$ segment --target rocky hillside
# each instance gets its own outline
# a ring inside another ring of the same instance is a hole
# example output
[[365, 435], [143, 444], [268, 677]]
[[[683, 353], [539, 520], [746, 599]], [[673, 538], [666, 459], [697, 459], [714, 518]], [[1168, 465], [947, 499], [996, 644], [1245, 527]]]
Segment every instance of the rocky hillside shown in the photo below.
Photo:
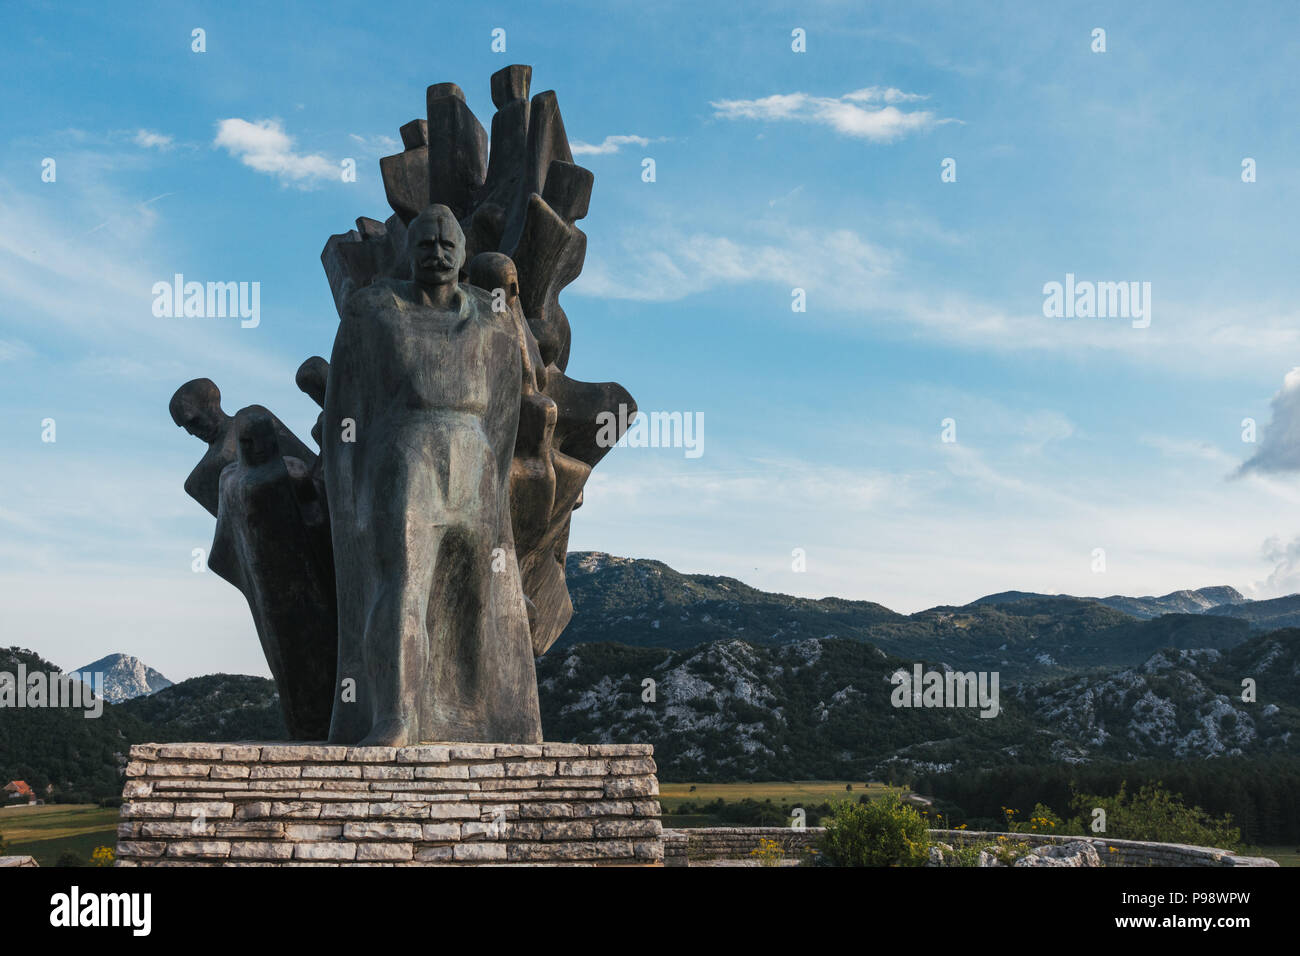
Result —
[[[1225, 653], [1212, 649], [1157, 652], [1142, 665], [1100, 677], [1070, 679], [1018, 688], [1017, 699], [1029, 706], [1032, 721], [1061, 735], [1057, 757], [1070, 763], [1090, 759], [1197, 758], [1279, 752], [1300, 754], [1300, 630], [1285, 630], [1255, 638]], [[1244, 678], [1255, 681], [1256, 701], [1242, 701]]]
[[107, 702], [114, 703], [151, 694], [173, 685], [171, 681], [136, 657], [120, 653], [113, 653], [73, 671], [72, 675], [90, 683], [94, 674], [102, 675], [102, 696]]
[[[1158, 651], [1137, 667], [1110, 674], [1074, 677], [1045, 683], [1001, 687], [1001, 715], [987, 720], [968, 709], [892, 707], [890, 674], [913, 663], [858, 642], [818, 638], [775, 647], [757, 647], [727, 640], [681, 652], [594, 644], [575, 647], [538, 662], [547, 736], [584, 741], [614, 739], [653, 743], [664, 779], [771, 779], [887, 776], [891, 766], [911, 772], [938, 772], [1014, 763], [1269, 754], [1300, 754], [1299, 631], [1285, 631], [1251, 640], [1230, 651]], [[1255, 703], [1241, 702], [1241, 678], [1254, 678], [1260, 693]], [[654, 681], [654, 700], [645, 700], [647, 678]]]

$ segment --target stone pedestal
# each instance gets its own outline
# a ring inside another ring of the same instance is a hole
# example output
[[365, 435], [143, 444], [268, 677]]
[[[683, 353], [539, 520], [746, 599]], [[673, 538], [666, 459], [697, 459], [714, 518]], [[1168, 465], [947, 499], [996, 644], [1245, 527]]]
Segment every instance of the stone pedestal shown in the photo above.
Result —
[[567, 744], [516, 745], [444, 743], [398, 748], [281, 744], [140, 744], [131, 748], [118, 833], [117, 866], [561, 865], [661, 865], [663, 858], [658, 787], [651, 745]]

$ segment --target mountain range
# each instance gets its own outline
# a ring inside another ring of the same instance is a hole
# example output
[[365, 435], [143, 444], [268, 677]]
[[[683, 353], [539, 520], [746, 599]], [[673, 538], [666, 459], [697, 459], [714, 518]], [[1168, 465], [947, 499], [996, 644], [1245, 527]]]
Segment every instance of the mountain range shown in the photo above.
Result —
[[[1300, 629], [1272, 629], [1300, 614], [1300, 596], [1251, 602], [1229, 586], [1159, 596], [1093, 598], [1011, 591], [904, 615], [872, 602], [802, 598], [760, 591], [732, 578], [679, 573], [661, 562], [586, 552], [570, 554], [566, 568], [576, 613], [567, 631], [537, 666], [544, 727], [549, 740], [652, 742], [663, 780], [863, 778], [1023, 765], [1300, 754]], [[80, 670], [116, 675], [100, 721], [52, 710], [0, 711], [0, 778], [18, 777], [102, 797], [117, 793], [128, 744], [139, 741], [278, 739], [285, 735], [273, 682], [260, 677], [212, 674], [173, 684], [138, 660], [114, 654]], [[994, 720], [964, 708], [897, 708], [891, 703], [892, 675], [915, 666], [999, 673], [1001, 714]], [[30, 669], [56, 669], [30, 650], [0, 651], [0, 671], [21, 658]], [[1245, 678], [1255, 682], [1257, 700], [1241, 699]]]
[[786, 644], [816, 637], [834, 637], [869, 643], [887, 652], [915, 660], [944, 661], [959, 669], [998, 670], [1007, 678], [1028, 679], [1138, 665], [1158, 649], [1230, 648], [1246, 640], [1252, 632], [1300, 624], [1300, 596], [1253, 603], [1227, 585], [1160, 596], [1093, 598], [1011, 591], [990, 595], [961, 606], [938, 606], [905, 616], [873, 602], [833, 598], [811, 599], [761, 591], [732, 578], [678, 572], [658, 561], [617, 557], [597, 552], [575, 552], [568, 555], [566, 573], [575, 610], [574, 617], [553, 650], [611, 640], [630, 646], [687, 649], [710, 641], [737, 639], [756, 647]]

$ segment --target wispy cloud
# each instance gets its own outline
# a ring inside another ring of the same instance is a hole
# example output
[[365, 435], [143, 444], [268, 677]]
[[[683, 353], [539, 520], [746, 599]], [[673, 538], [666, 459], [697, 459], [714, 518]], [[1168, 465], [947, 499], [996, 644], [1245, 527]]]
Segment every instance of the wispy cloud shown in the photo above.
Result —
[[657, 139], [653, 140], [643, 136], [627, 134], [625, 135], [608, 135], [598, 144], [591, 144], [576, 140], [571, 142], [571, 151], [574, 156], [587, 155], [608, 155], [618, 153], [623, 146], [628, 145], [646, 146], [653, 142], [662, 141]]
[[31, 349], [26, 344], [16, 340], [8, 339], [0, 339], [0, 362], [6, 362], [28, 357], [32, 354]]
[[[267, 383], [284, 379], [284, 370], [260, 339], [234, 334], [216, 323], [161, 320], [151, 314], [153, 284], [174, 274], [177, 252], [173, 234], [160, 235], [159, 195], [141, 202], [95, 180], [67, 185], [55, 216], [39, 197], [0, 181], [0, 313], [15, 325], [26, 322], [25, 342], [7, 338], [0, 342], [0, 356], [19, 358], [49, 350], [82, 358], [122, 356], [123, 335], [130, 335], [136, 364], [170, 369], [179, 357], [192, 362], [200, 355], [215, 367], [236, 368]], [[85, 370], [105, 374], [113, 368], [112, 358]]]
[[348, 136], [357, 146], [362, 155], [369, 157], [379, 157], [401, 152], [402, 146], [399, 140], [392, 136], [380, 134], [370, 135], [362, 135], [353, 133]]
[[1233, 461], [1229, 455], [1204, 439], [1180, 439], [1157, 434], [1142, 435], [1140, 440], [1143, 444], [1160, 452], [1164, 457], [1176, 460], [1197, 460], [1221, 465]]
[[925, 99], [925, 95], [909, 93], [893, 88], [868, 87], [835, 97], [816, 96], [801, 92], [778, 94], [756, 99], [725, 99], [710, 102], [716, 117], [737, 120], [744, 119], [768, 122], [792, 121], [825, 125], [843, 135], [882, 143], [891, 142], [907, 134], [931, 128], [955, 120], [941, 119], [929, 110], [903, 110], [895, 104], [916, 102]]
[[340, 179], [340, 166], [320, 154], [305, 154], [294, 151], [294, 139], [285, 132], [279, 120], [269, 119], [252, 122], [239, 118], [219, 120], [213, 146], [224, 149], [233, 157], [254, 170], [277, 177], [284, 184], [308, 189], [321, 182]]
[[175, 144], [172, 136], [154, 131], [144, 129], [140, 129], [135, 133], [134, 142], [140, 147], [158, 149], [164, 151], [171, 150]]
[[762, 231], [781, 237], [779, 242], [753, 242], [707, 233], [684, 234], [679, 231], [642, 231], [626, 236], [618, 270], [612, 272], [604, 261], [589, 263], [574, 290], [580, 294], [645, 301], [674, 301], [718, 286], [759, 281], [806, 288], [855, 288], [858, 283], [871, 283], [891, 272], [893, 255], [850, 230], [817, 230], [780, 224]]
[[[1165, 300], [1150, 328], [1133, 329], [1126, 320], [1061, 320], [1042, 316], [1040, 286], [1030, 282], [1016, 299], [1001, 301], [937, 283], [898, 247], [852, 229], [807, 227], [775, 212], [768, 217], [725, 232], [688, 230], [667, 224], [623, 232], [596, 251], [571, 289], [574, 295], [648, 302], [676, 301], [714, 289], [744, 284], [788, 290], [805, 288], [808, 311], [861, 325], [864, 314], [879, 326], [954, 346], [992, 352], [1053, 352], [1115, 354], [1186, 371], [1211, 369], [1216, 376], [1257, 370], [1260, 362], [1300, 348], [1300, 312], [1289, 302], [1189, 303]], [[1275, 421], [1251, 471], [1263, 471], [1285, 460], [1289, 469], [1300, 470], [1300, 376], [1274, 400]], [[880, 223], [880, 234], [890, 239], [898, 231], [888, 223]]]

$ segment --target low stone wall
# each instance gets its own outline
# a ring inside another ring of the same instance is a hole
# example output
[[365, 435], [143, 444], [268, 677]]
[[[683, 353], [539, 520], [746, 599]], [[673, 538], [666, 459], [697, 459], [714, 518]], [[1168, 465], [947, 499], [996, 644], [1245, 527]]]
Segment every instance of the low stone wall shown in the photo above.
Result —
[[[1093, 837], [1020, 834], [959, 830], [930, 830], [931, 840], [953, 844], [996, 841], [1000, 837], [1034, 846], [1082, 841], [1094, 844], [1104, 865], [1127, 867], [1206, 866], [1279, 866], [1276, 862], [1267, 858], [1239, 856], [1223, 849], [1140, 841], [1110, 840]], [[667, 829], [663, 831], [665, 866], [688, 866], [691, 862], [724, 859], [745, 859], [766, 839], [779, 841], [788, 857], [805, 853], [825, 831], [822, 827], [810, 827], [800, 830], [781, 827], [725, 827], [721, 828]]]
[[690, 861], [702, 861], [722, 859], [746, 859], [764, 840], [777, 841], [786, 856], [797, 856], [805, 853], [824, 831], [821, 827], [798, 829], [785, 827], [713, 827], [707, 828], [664, 829], [664, 866], [688, 866]]
[[11, 855], [9, 856], [0, 856], [0, 867], [36, 867], [39, 865], [32, 856], [26, 855]]
[[656, 771], [650, 745], [538, 744], [438, 744], [399, 748], [268, 744], [181, 744], [140, 744], [131, 748], [118, 833], [117, 866], [227, 866], [536, 864], [655, 865], [663, 860]]
[[1104, 865], [1127, 867], [1233, 867], [1237, 866], [1264, 867], [1276, 867], [1278, 862], [1262, 857], [1240, 856], [1224, 849], [1178, 844], [1141, 841], [1116, 840], [1094, 837], [1040, 834], [1013, 834], [985, 831], [945, 830], [931, 830], [931, 839], [956, 845], [960, 843], [996, 841], [1000, 837], [1005, 837], [1008, 842], [1022, 842], [1035, 846], [1082, 841], [1094, 844]]

